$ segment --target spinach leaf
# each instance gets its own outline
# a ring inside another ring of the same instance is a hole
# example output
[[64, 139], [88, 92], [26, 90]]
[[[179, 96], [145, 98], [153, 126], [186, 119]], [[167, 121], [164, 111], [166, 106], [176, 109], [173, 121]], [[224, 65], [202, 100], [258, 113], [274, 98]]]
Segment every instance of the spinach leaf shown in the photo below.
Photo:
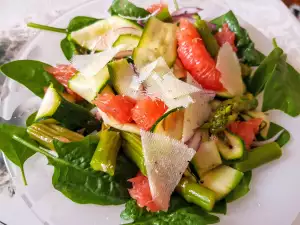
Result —
[[129, 224], [150, 225], [154, 224], [159, 225], [171, 224], [174, 225], [203, 225], [217, 223], [219, 222], [219, 218], [204, 211], [200, 207], [187, 203], [182, 197], [175, 195], [171, 197], [170, 206], [168, 212], [155, 212], [157, 213], [148, 212], [145, 208], [141, 208], [137, 205], [135, 200], [131, 200], [126, 203], [125, 210], [121, 214], [121, 218], [126, 220], [130, 219], [135, 221]]
[[52, 75], [45, 71], [45, 67], [46, 68], [51, 66], [40, 61], [28, 60], [16, 60], [18, 61], [13, 61], [3, 65], [0, 67], [0, 71], [5, 75], [10, 78], [22, 84], [26, 87], [36, 95], [42, 98], [44, 95], [44, 88], [49, 86], [52, 82], [55, 88], [55, 89], [62, 92], [64, 88]]
[[32, 113], [27, 119], [26, 122], [26, 126], [28, 127], [32, 125], [34, 123], [36, 115], [37, 115], [37, 112]]
[[83, 16], [77, 16], [72, 19], [69, 23], [68, 27], [66, 28], [60, 28], [52, 27], [34, 23], [28, 23], [27, 26], [30, 27], [43, 30], [67, 34], [67, 36], [61, 41], [60, 46], [66, 58], [69, 60], [72, 58], [74, 53], [82, 53], [82, 50], [80, 46], [79, 46], [70, 39], [69, 36], [71, 32], [76, 31], [83, 28], [88, 26], [100, 20], [96, 18]]
[[65, 56], [68, 60], [71, 60], [75, 51], [76, 51], [76, 47], [75, 44], [66, 37], [67, 38], [65, 38], [61, 41], [60, 46]]
[[284, 129], [284, 132], [280, 135], [276, 141], [279, 145], [281, 147], [282, 147], [287, 143], [289, 142], [290, 138], [290, 133], [282, 127], [279, 125], [271, 122], [267, 137], [267, 139], [269, 139], [273, 137], [279, 132]]
[[118, 15], [137, 18], [142, 18], [146, 17], [151, 14], [146, 10], [143, 8], [138, 7], [132, 3], [127, 0], [114, 0], [112, 4], [109, 9], [110, 14], [113, 15]]
[[67, 26], [67, 31], [68, 33], [79, 30], [92, 24], [100, 20], [100, 19], [95, 18], [91, 17], [81, 16], [76, 16], [78, 17], [74, 17], [69, 23], [68, 28]]
[[249, 186], [251, 181], [252, 175], [252, 171], [247, 171], [249, 172], [245, 172], [242, 180], [241, 181], [231, 193], [228, 193], [230, 194], [226, 196], [226, 201], [228, 202], [232, 202], [244, 196], [250, 191], [250, 187]]
[[227, 23], [231, 31], [235, 33], [236, 35], [236, 43], [238, 50], [238, 55], [242, 62], [248, 65], [253, 66], [258, 66], [264, 58], [263, 54], [262, 54], [255, 49], [254, 44], [250, 38], [246, 30], [240, 26], [240, 25], [236, 17], [232, 11], [230, 11], [225, 14], [211, 21], [211, 23], [217, 25], [217, 28], [221, 28], [224, 23]]
[[300, 114], [300, 94], [299, 90], [300, 84], [300, 75], [291, 65], [287, 64], [285, 55], [282, 55], [271, 74], [269, 79], [266, 83], [264, 93], [262, 110], [265, 111], [276, 109], [280, 110], [286, 113], [291, 116], [295, 117]]
[[217, 202], [216, 203], [212, 211], [212, 213], [222, 214], [226, 215], [227, 211], [227, 203], [226, 199], [222, 199], [224, 200], [221, 200]]
[[130, 184], [126, 181], [137, 174], [137, 167], [134, 165], [121, 154], [119, 154], [117, 161], [117, 166], [115, 176], [112, 177], [102, 172], [96, 172], [91, 169], [89, 164], [99, 140], [97, 136], [88, 136], [79, 142], [63, 143], [56, 140], [53, 143], [58, 156], [57, 158], [48, 152], [33, 145], [19, 136], [14, 136], [15, 140], [37, 152], [39, 152], [47, 157], [50, 164], [54, 166], [54, 173], [52, 179], [53, 186], [71, 200], [77, 203], [84, 204], [113, 205], [123, 204], [130, 199], [127, 188], [130, 188]]
[[4, 153], [6, 157], [16, 165], [20, 167], [24, 183], [27, 185], [27, 183], [24, 171], [24, 164], [28, 158], [35, 154], [35, 151], [33, 151], [29, 148], [21, 144], [13, 139], [13, 135], [17, 135], [21, 137], [28, 142], [35, 146], [36, 146], [36, 143], [32, 140], [31, 140], [26, 131], [26, 128], [14, 126], [15, 125], [4, 124], [0, 124], [0, 150]]
[[265, 89], [265, 85], [270, 78], [275, 69], [276, 66], [278, 62], [283, 54], [283, 50], [277, 47], [275, 47], [273, 51], [265, 58], [254, 73], [249, 82], [247, 88], [252, 94], [256, 96]]

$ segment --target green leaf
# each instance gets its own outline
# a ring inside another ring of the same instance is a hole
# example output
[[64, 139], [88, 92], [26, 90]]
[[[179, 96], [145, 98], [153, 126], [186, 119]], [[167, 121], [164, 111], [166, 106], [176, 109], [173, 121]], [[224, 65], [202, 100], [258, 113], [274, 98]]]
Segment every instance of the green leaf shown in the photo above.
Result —
[[37, 111], [33, 113], [27, 118], [26, 123], [26, 127], [28, 127], [32, 125], [34, 123], [36, 115], [37, 115]]
[[142, 18], [146, 17], [151, 14], [146, 10], [143, 8], [138, 7], [132, 3], [127, 0], [114, 0], [112, 4], [109, 9], [110, 14], [113, 15], [120, 15], [130, 17], [138, 18]]
[[253, 75], [248, 83], [247, 89], [254, 95], [256, 96], [265, 89], [265, 85], [272, 75], [278, 62], [283, 54], [283, 50], [277, 47], [262, 61], [262, 62], [257, 69]]
[[267, 139], [269, 139], [273, 137], [279, 132], [284, 129], [284, 132], [280, 135], [276, 141], [279, 145], [281, 147], [282, 147], [287, 143], [289, 142], [290, 138], [290, 133], [282, 127], [281, 126], [271, 122], [269, 130], [267, 137]]
[[250, 190], [250, 184], [252, 176], [252, 171], [247, 171], [249, 172], [245, 172], [242, 180], [241, 181], [231, 193], [228, 193], [230, 194], [226, 196], [226, 201], [228, 202], [232, 202], [246, 195]]
[[66, 37], [67, 38], [65, 38], [61, 41], [60, 46], [65, 56], [68, 60], [71, 60], [73, 56], [73, 55], [76, 50], [75, 44]]
[[121, 218], [126, 220], [130, 219], [135, 221], [129, 224], [150, 225], [154, 224], [159, 225], [165, 225], [169, 224], [176, 225], [203, 225], [217, 223], [219, 222], [219, 218], [204, 211], [199, 207], [188, 203], [182, 198], [176, 195], [171, 198], [169, 210], [166, 212], [157, 212], [155, 213], [149, 212], [144, 208], [140, 208], [137, 205], [135, 200], [131, 200], [126, 203], [125, 210], [121, 214]]
[[14, 135], [14, 140], [44, 155], [48, 158], [50, 164], [54, 166], [54, 173], [52, 179], [53, 186], [67, 197], [73, 201], [80, 204], [116, 205], [125, 203], [125, 202], [130, 199], [127, 189], [131, 187], [127, 180], [137, 174], [137, 167], [121, 154], [119, 154], [117, 161], [117, 166], [115, 176], [112, 177], [102, 172], [98, 172], [94, 171], [90, 168], [89, 163], [95, 150], [99, 140], [97, 136], [88, 136], [79, 142], [63, 143], [56, 140], [54, 143], [58, 157], [54, 156], [47, 151], [37, 147], [31, 143], [18, 136]]
[[67, 29], [68, 33], [79, 30], [92, 24], [100, 20], [100, 19], [90, 17], [82, 16], [79, 16], [75, 17], [70, 21], [68, 26]]
[[10, 78], [22, 84], [26, 87], [36, 95], [42, 98], [44, 95], [44, 88], [49, 86], [52, 82], [55, 88], [55, 89], [62, 92], [64, 88], [52, 75], [45, 71], [45, 67], [46, 68], [51, 66], [42, 62], [31, 60], [16, 60], [3, 65], [0, 67], [0, 71], [5, 75]]
[[236, 43], [238, 50], [238, 55], [242, 62], [248, 65], [252, 66], [256, 66], [260, 64], [264, 57], [262, 54], [255, 49], [254, 44], [250, 38], [246, 30], [240, 26], [240, 25], [236, 17], [232, 11], [230, 11], [225, 14], [211, 21], [211, 23], [216, 24], [218, 29], [221, 28], [224, 23], [227, 23], [231, 31], [233, 31], [236, 35]]
[[266, 83], [264, 93], [262, 110], [265, 111], [276, 109], [280, 110], [291, 116], [295, 117], [300, 114], [300, 94], [299, 90], [300, 84], [300, 74], [290, 65], [286, 61], [286, 57], [284, 54], [279, 60], [276, 65], [269, 79]]
[[116, 166], [115, 176], [112, 177], [105, 173], [93, 171], [90, 166], [90, 162], [97, 146], [99, 140], [97, 136], [87, 136], [82, 142], [64, 143], [58, 141], [54, 141], [55, 149], [60, 159], [61, 159], [70, 164], [63, 164], [59, 161], [50, 159], [50, 163], [55, 166], [55, 170], [52, 181], [54, 187], [73, 201], [82, 204], [92, 203], [102, 205], [116, 205], [125, 203], [129, 198], [128, 189], [131, 185], [126, 181], [130, 178], [136, 175], [137, 171], [136, 167], [127, 160], [123, 155], [119, 155], [117, 162], [117, 168]]
[[21, 137], [28, 142], [29, 142], [33, 145], [38, 145], [32, 140], [31, 140], [26, 131], [26, 128], [14, 126], [15, 125], [4, 124], [0, 124], [0, 150], [4, 153], [6, 157], [21, 169], [22, 175], [25, 185], [27, 185], [27, 183], [23, 167], [26, 160], [36, 153], [29, 148], [17, 142], [13, 139], [13, 135], [17, 135]]
[[227, 211], [227, 204], [226, 199], [222, 199], [224, 200], [221, 200], [217, 202], [216, 203], [212, 211], [212, 213], [222, 214], [226, 215]]

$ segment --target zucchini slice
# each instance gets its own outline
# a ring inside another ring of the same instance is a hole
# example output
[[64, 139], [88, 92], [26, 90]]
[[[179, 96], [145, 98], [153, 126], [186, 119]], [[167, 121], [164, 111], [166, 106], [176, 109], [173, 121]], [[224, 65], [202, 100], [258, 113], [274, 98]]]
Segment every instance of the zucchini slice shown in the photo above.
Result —
[[220, 92], [216, 92], [216, 96], [221, 98], [228, 99], [235, 97], [234, 96], [228, 92], [226, 91], [218, 91]]
[[85, 127], [87, 134], [102, 127], [100, 121], [96, 120], [92, 114], [86, 109], [80, 106], [67, 101], [55, 90], [52, 84], [48, 88], [40, 107], [35, 118], [35, 122], [47, 122], [48, 119], [53, 119], [57, 121], [62, 125], [67, 128], [74, 131]]
[[206, 173], [222, 164], [222, 160], [216, 144], [215, 141], [209, 141], [201, 143], [200, 148], [196, 153], [191, 162], [193, 166], [200, 178]]
[[233, 190], [240, 182], [244, 175], [243, 173], [230, 167], [225, 165], [221, 165], [205, 174], [203, 178], [201, 180], [202, 185], [215, 192], [216, 194], [216, 200], [220, 200], [223, 198]]
[[104, 20], [100, 20], [90, 25], [79, 30], [75, 31], [70, 34], [68, 38], [73, 41], [80, 46], [86, 49], [96, 51], [102, 51], [108, 48], [110, 48], [119, 37], [120, 35], [125, 34], [131, 34], [135, 35], [140, 36], [142, 32], [142, 28], [138, 25], [130, 21], [117, 16], [113, 16]]
[[80, 73], [78, 73], [72, 77], [69, 81], [68, 85], [70, 89], [85, 99], [89, 102], [91, 102], [96, 98], [97, 94], [103, 90], [107, 84], [110, 78], [109, 72], [107, 66], [106, 66], [98, 72], [95, 76], [86, 77]]
[[122, 59], [120, 60], [114, 61], [108, 64], [108, 68], [110, 76], [111, 79], [110, 79], [114, 89], [118, 94], [128, 96], [136, 100], [138, 93], [139, 92], [129, 87], [135, 78], [137, 79], [135, 72], [126, 59]]
[[238, 136], [227, 131], [224, 131], [225, 136], [228, 141], [229, 147], [226, 143], [219, 139], [216, 142], [218, 149], [220, 153], [225, 160], [235, 160], [239, 159], [243, 157], [245, 152], [245, 148], [243, 140], [239, 137]]
[[119, 45], [123, 45], [127, 46], [124, 48], [127, 50], [133, 50], [136, 46], [137, 48], [140, 38], [140, 37], [136, 35], [128, 34], [123, 34], [125, 35], [120, 35], [117, 40], [113, 43], [113, 47], [115, 47]]
[[170, 137], [174, 139], [180, 140], [182, 139], [183, 127], [184, 113], [184, 109], [180, 107], [169, 111], [162, 116], [157, 121], [152, 127], [150, 131], [150, 132], [162, 134]]
[[139, 44], [135, 49], [133, 53], [133, 59], [138, 69], [140, 69], [149, 63], [154, 61], [161, 56], [164, 58], [169, 67], [171, 67], [175, 61], [177, 56], [177, 52], [176, 31], [177, 27], [176, 24], [169, 23], [165, 23], [154, 17], [151, 17], [148, 21], [145, 27], [141, 38]]

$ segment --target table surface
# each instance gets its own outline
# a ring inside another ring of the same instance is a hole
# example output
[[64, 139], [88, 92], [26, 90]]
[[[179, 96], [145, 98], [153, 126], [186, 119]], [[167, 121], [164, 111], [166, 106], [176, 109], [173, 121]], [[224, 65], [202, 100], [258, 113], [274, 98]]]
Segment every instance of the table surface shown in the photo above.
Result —
[[[35, 33], [26, 29], [25, 23], [29, 21], [37, 21], [40, 23], [48, 23], [70, 9], [84, 3], [90, 1], [88, 0], [18, 0], [1, 0], [0, 21], [0, 64], [13, 59], [22, 47]], [[254, 26], [268, 37], [275, 37], [280, 46], [284, 48], [296, 68], [300, 69], [300, 65], [296, 63], [300, 61], [300, 23], [291, 15], [289, 11], [281, 1], [277, 0], [216, 0], [220, 4], [225, 6], [231, 9], [242, 18]], [[34, 214], [26, 204], [26, 199], [16, 191], [16, 194], [12, 197], [9, 196], [8, 186], [3, 187], [1, 193], [1, 179], [6, 179], [1, 176], [1, 165], [0, 167], [0, 222], [10, 225], [21, 225], [25, 224], [38, 225], [42, 224], [37, 215]], [[201, 0], [181, 0], [189, 3], [191, 6], [196, 4], [201, 7]], [[0, 76], [0, 97], [1, 95], [1, 86], [2, 82]], [[0, 120], [1, 118], [1, 97], [0, 99]], [[294, 225], [300, 224], [300, 218], [299, 221], [295, 221]]]

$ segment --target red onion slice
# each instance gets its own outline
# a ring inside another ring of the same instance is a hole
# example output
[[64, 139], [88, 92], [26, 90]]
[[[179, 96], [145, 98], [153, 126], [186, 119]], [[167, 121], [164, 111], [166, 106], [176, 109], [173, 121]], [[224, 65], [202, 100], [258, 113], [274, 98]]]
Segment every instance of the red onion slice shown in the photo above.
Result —
[[202, 137], [201, 135], [201, 131], [198, 129], [192, 137], [193, 138], [191, 138], [186, 142], [186, 146], [187, 144], [189, 148], [193, 148], [195, 151], [199, 151], [198, 150], [200, 147]]
[[276, 141], [285, 130], [284, 129], [282, 130], [276, 134], [276, 135], [269, 139], [264, 141], [257, 141], [253, 142], [253, 143], [252, 145], [256, 147], [262, 146]]
[[114, 58], [118, 59], [123, 58], [129, 56], [131, 56], [133, 51], [131, 50], [123, 50], [125, 51], [120, 51], [120, 52], [116, 54]]

